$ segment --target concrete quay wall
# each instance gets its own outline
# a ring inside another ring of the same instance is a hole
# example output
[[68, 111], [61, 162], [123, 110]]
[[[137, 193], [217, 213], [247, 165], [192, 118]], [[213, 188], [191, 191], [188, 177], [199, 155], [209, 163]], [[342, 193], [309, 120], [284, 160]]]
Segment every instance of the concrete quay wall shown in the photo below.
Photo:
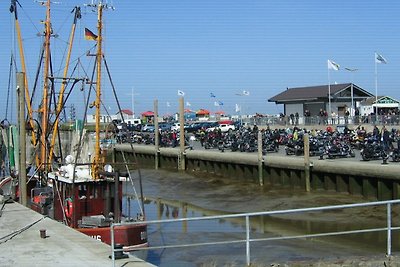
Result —
[[[319, 158], [311, 158], [310, 162], [305, 162], [304, 157], [294, 157], [272, 154], [268, 154], [261, 158], [255, 153], [228, 152], [196, 150], [187, 150], [181, 155], [179, 148], [161, 148], [157, 152], [154, 146], [134, 145], [134, 149], [138, 160], [141, 167], [166, 169], [171, 170], [182, 170], [190, 172], [200, 172], [233, 179], [240, 179], [257, 183], [261, 186], [272, 186], [296, 189], [303, 189], [307, 191], [326, 190], [363, 196], [369, 199], [378, 200], [396, 199], [400, 197], [400, 166], [396, 164], [383, 165], [379, 162], [360, 162], [353, 160], [348, 161], [338, 160], [319, 160]], [[125, 158], [133, 157], [132, 149], [129, 144], [116, 145], [116, 154], [117, 160], [122, 160], [121, 152], [125, 152]]]

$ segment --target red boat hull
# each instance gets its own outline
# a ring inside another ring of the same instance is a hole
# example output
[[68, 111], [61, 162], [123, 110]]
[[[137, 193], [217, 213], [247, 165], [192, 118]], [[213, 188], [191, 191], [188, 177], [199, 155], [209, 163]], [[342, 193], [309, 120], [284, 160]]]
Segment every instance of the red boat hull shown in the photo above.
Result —
[[[123, 246], [124, 251], [132, 251], [138, 248], [148, 246], [147, 237], [147, 224], [138, 224], [130, 225], [122, 225], [114, 227], [114, 243], [118, 244]], [[77, 230], [95, 239], [105, 243], [111, 245], [111, 227], [99, 227], [97, 228], [77, 228]]]

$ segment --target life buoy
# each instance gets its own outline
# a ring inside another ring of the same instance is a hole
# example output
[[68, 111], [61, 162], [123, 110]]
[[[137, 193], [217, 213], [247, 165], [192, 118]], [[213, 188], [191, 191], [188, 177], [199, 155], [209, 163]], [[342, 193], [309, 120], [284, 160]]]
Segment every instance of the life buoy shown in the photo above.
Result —
[[67, 198], [65, 201], [64, 207], [64, 211], [67, 218], [70, 219], [72, 218], [73, 210], [73, 203], [71, 198]]

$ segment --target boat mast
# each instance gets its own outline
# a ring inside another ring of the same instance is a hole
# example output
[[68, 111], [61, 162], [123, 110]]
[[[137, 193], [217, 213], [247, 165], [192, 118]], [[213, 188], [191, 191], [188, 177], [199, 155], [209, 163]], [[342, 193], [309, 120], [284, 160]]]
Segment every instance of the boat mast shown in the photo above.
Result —
[[[15, 23], [15, 27], [17, 34], [18, 45], [20, 57], [22, 72], [25, 73], [24, 83], [25, 91], [25, 101], [27, 108], [29, 123], [32, 129], [32, 142], [33, 146], [37, 146], [36, 135], [34, 130], [33, 119], [33, 112], [30, 99], [31, 99], [29, 92], [27, 74], [26, 70], [26, 66], [24, 52], [21, 35], [21, 29], [19, 24], [17, 8], [17, 0], [11, 0], [10, 13], [14, 13]], [[18, 5], [20, 5], [19, 3], [18, 1]]]
[[94, 102], [95, 112], [95, 144], [94, 153], [95, 153], [92, 166], [92, 177], [95, 179], [99, 179], [99, 171], [104, 162], [104, 159], [101, 152], [100, 143], [100, 125], [101, 109], [100, 111], [101, 103], [101, 97], [102, 93], [101, 91], [102, 67], [103, 53], [102, 49], [102, 45], [103, 37], [102, 39], [103, 21], [103, 10], [108, 8], [112, 9], [114, 8], [107, 4], [103, 4], [101, 0], [96, 3], [92, 0], [91, 4], [86, 5], [93, 8], [97, 8], [97, 33], [96, 42], [97, 50], [95, 55], [96, 57], [96, 61], [95, 65], [97, 74], [96, 79], [96, 98]]
[[59, 97], [56, 110], [56, 119], [54, 123], [53, 130], [52, 139], [51, 141], [48, 162], [52, 162], [55, 143], [58, 132], [59, 116], [63, 109], [64, 105], [64, 94], [67, 82], [67, 77], [69, 66], [74, 37], [76, 28], [77, 20], [81, 18], [81, 11], [80, 7], [76, 6], [73, 11], [75, 11], [73, 24], [71, 30], [69, 41], [69, 47], [63, 74], [63, 78], [60, 91], [59, 93]]
[[95, 56], [96, 56], [95, 64], [96, 70], [96, 98], [94, 102], [95, 112], [95, 142], [94, 155], [92, 167], [92, 176], [96, 181], [99, 177], [99, 170], [102, 163], [100, 144], [100, 119], [101, 111], [100, 113], [101, 101], [101, 80], [102, 76], [101, 73], [103, 52], [102, 51], [102, 15], [103, 9], [107, 6], [102, 4], [102, 0], [95, 4], [92, 0], [92, 3], [86, 5], [93, 8], [97, 8], [97, 31], [96, 44], [97, 48]]
[[44, 66], [43, 79], [44, 80], [43, 97], [41, 107], [39, 110], [42, 116], [41, 121], [42, 132], [41, 133], [41, 145], [40, 162], [42, 171], [48, 171], [47, 156], [47, 147], [46, 140], [48, 125], [48, 117], [49, 113], [48, 104], [49, 82], [49, 76], [50, 54], [50, 38], [51, 34], [50, 13], [50, 0], [47, 0], [45, 6], [46, 4], [46, 13], [45, 28], [44, 37], [45, 35], [44, 44], [44, 62], [45, 62]]

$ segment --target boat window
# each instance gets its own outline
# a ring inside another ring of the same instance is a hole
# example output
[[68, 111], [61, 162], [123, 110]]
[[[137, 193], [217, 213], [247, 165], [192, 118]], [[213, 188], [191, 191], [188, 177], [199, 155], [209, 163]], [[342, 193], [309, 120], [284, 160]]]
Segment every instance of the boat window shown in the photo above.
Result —
[[79, 188], [79, 198], [81, 199], [86, 198], [87, 194], [87, 186], [85, 185], [80, 185]]
[[89, 198], [92, 199], [96, 199], [100, 196], [98, 196], [99, 194], [98, 192], [99, 188], [95, 185], [90, 185], [90, 191], [89, 189], [90, 194]]

